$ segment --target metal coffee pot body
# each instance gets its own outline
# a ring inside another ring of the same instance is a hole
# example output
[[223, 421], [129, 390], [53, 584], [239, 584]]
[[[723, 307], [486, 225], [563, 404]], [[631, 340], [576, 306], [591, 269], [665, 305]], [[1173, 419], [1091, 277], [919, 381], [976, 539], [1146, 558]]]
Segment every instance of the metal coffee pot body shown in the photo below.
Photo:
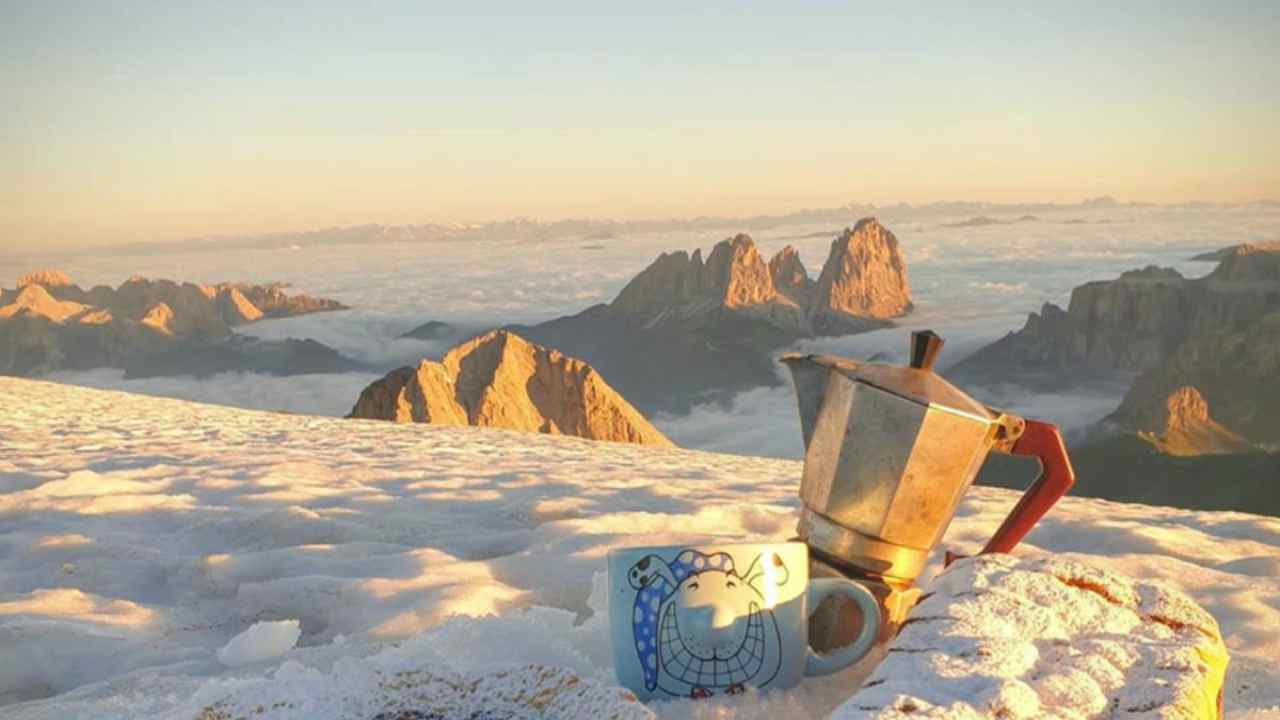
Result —
[[803, 505], [798, 532], [814, 551], [861, 574], [902, 584], [913, 581], [948, 527], [959, 504], [991, 450], [1039, 457], [1043, 471], [983, 551], [1010, 551], [1075, 480], [1057, 427], [989, 409], [931, 371], [943, 341], [930, 331], [913, 333], [910, 366], [858, 362], [841, 357], [790, 354], [781, 358], [792, 371], [806, 450], [800, 493]]

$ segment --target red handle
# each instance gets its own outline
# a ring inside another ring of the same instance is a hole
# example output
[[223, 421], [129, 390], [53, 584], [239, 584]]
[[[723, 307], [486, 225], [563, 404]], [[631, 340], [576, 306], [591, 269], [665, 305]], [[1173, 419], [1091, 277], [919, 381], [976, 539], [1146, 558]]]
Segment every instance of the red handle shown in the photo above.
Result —
[[1011, 449], [1010, 454], [1037, 457], [1041, 466], [1041, 474], [1019, 501], [982, 551], [986, 553], [996, 552], [1005, 553], [1010, 552], [1059, 499], [1064, 495], [1075, 482], [1075, 475], [1058, 428], [1051, 424], [1027, 419], [1024, 432]]

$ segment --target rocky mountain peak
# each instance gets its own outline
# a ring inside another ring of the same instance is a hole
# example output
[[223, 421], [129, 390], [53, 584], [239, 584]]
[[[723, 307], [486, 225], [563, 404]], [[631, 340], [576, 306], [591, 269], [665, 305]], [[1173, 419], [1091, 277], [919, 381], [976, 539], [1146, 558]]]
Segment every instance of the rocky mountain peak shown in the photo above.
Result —
[[687, 252], [678, 251], [669, 253], [664, 252], [644, 270], [635, 276], [622, 290], [612, 303], [614, 307], [629, 314], [646, 318], [661, 311], [672, 304], [688, 302], [696, 298], [701, 292], [700, 286], [703, 266], [700, 254], [696, 252], [692, 262]]
[[1118, 411], [1111, 418], [1122, 427], [1132, 431], [1164, 453], [1183, 456], [1209, 454], [1245, 452], [1256, 449], [1245, 439], [1220, 424], [1211, 417], [1208, 403], [1198, 388], [1188, 385], [1183, 385], [1161, 394], [1146, 392], [1141, 387], [1127, 395]]
[[50, 288], [69, 286], [73, 284], [69, 276], [64, 271], [53, 269], [41, 269], [24, 274], [18, 279], [17, 286], [20, 289], [28, 285], [35, 284]]
[[1154, 266], [1156, 265], [1149, 265], [1141, 269], [1136, 269], [1123, 272], [1120, 277], [1123, 280], [1154, 280], [1181, 281], [1185, 279], [1181, 273], [1173, 268]]
[[173, 325], [174, 314], [171, 308], [165, 303], [161, 302], [151, 307], [146, 313], [141, 320], [141, 324], [165, 335], [174, 335]]
[[798, 250], [791, 245], [787, 245], [774, 256], [769, 262], [769, 271], [775, 287], [780, 289], [785, 288], [805, 288], [814, 284], [800, 258]]
[[912, 308], [905, 262], [895, 235], [873, 217], [860, 219], [852, 229], [847, 229], [832, 242], [830, 251], [818, 281], [818, 313], [841, 313], [860, 317], [889, 318], [903, 315]]
[[224, 322], [229, 325], [238, 325], [255, 321], [263, 318], [263, 312], [244, 296], [240, 289], [236, 287], [224, 287], [216, 291], [215, 300], [218, 312]]
[[1164, 404], [1160, 408], [1161, 421], [1159, 425], [1165, 431], [1193, 426], [1209, 420], [1208, 404], [1198, 389], [1190, 386], [1184, 386], [1174, 390], [1165, 400]]
[[364, 389], [348, 417], [453, 425], [468, 425], [576, 436], [591, 439], [668, 446], [672, 444], [584, 362], [530, 342], [509, 331], [495, 330], [467, 341], [451, 349], [439, 362], [424, 360], [416, 367], [400, 368]]
[[717, 244], [708, 257], [705, 266], [705, 274], [709, 286], [721, 300], [723, 305], [730, 308], [745, 308], [772, 302], [776, 294], [768, 266], [761, 256], [749, 235], [740, 234]]
[[795, 248], [787, 245], [766, 263], [751, 237], [743, 232], [715, 244], [704, 263], [699, 251], [663, 253], [624, 288], [609, 307], [649, 326], [660, 321], [699, 322], [713, 311], [731, 310], [795, 336], [857, 333], [883, 324], [884, 319], [904, 314], [912, 308], [904, 261], [895, 236], [872, 218], [865, 218], [834, 240], [819, 282], [812, 281]]
[[1257, 244], [1246, 244], [1235, 247], [1223, 255], [1218, 265], [1209, 277], [1214, 281], [1237, 283], [1260, 283], [1280, 285], [1280, 241]]
[[30, 283], [22, 286], [9, 303], [0, 308], [0, 319], [13, 317], [20, 314], [46, 319], [56, 323], [62, 323], [72, 316], [79, 315], [90, 308], [77, 302], [59, 300], [50, 294], [42, 284]]

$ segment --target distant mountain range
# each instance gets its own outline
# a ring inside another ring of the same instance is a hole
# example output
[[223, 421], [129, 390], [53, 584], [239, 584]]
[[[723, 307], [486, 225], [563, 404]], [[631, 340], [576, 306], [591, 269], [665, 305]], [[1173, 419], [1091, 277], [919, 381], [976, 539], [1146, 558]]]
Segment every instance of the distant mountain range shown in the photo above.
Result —
[[312, 340], [261, 340], [234, 334], [232, 328], [265, 319], [347, 309], [336, 301], [283, 292], [282, 286], [223, 283], [211, 286], [134, 277], [114, 288], [102, 284], [85, 291], [58, 270], [42, 270], [20, 277], [16, 289], [0, 289], [0, 374], [37, 376], [60, 370], [85, 370], [100, 367], [124, 368], [127, 378], [163, 375], [204, 375], [235, 370], [284, 374], [355, 371], [363, 366]]
[[803, 224], [825, 224], [837, 229], [861, 217], [876, 216], [898, 220], [914, 219], [927, 220], [970, 216], [974, 219], [956, 226], [1005, 223], [991, 215], [1020, 216], [1117, 208], [1280, 208], [1280, 201], [1262, 200], [1244, 204], [1192, 202], [1161, 206], [1148, 203], [1123, 203], [1105, 195], [1074, 203], [998, 203], [962, 201], [915, 204], [902, 203], [882, 205], [855, 202], [840, 207], [803, 209], [787, 213], [737, 217], [715, 216], [621, 221], [589, 218], [549, 221], [518, 219], [480, 223], [432, 223], [401, 225], [370, 224], [324, 228], [312, 230], [241, 235], [212, 235], [165, 242], [141, 242], [112, 245], [102, 250], [118, 254], [180, 252], [212, 248], [228, 249], [253, 248], [299, 249], [312, 246], [395, 242], [428, 243], [432, 242], [500, 240], [515, 242], [532, 242], [568, 238], [606, 242], [623, 234], [735, 228], [759, 234], [775, 228]]

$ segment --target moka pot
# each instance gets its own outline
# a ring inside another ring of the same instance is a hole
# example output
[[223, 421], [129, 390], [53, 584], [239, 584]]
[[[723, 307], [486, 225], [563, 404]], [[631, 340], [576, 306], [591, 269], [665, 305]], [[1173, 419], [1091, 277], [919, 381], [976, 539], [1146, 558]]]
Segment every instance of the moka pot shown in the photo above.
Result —
[[951, 522], [961, 500], [991, 451], [1037, 457], [1043, 470], [987, 544], [982, 552], [1009, 552], [1074, 482], [1074, 473], [1057, 427], [990, 409], [933, 372], [932, 366], [944, 341], [931, 331], [913, 332], [910, 365], [902, 366], [857, 361], [833, 356], [788, 354], [781, 359], [792, 370], [805, 446], [798, 534], [818, 556], [848, 573], [882, 580], [895, 589], [910, 587]]

